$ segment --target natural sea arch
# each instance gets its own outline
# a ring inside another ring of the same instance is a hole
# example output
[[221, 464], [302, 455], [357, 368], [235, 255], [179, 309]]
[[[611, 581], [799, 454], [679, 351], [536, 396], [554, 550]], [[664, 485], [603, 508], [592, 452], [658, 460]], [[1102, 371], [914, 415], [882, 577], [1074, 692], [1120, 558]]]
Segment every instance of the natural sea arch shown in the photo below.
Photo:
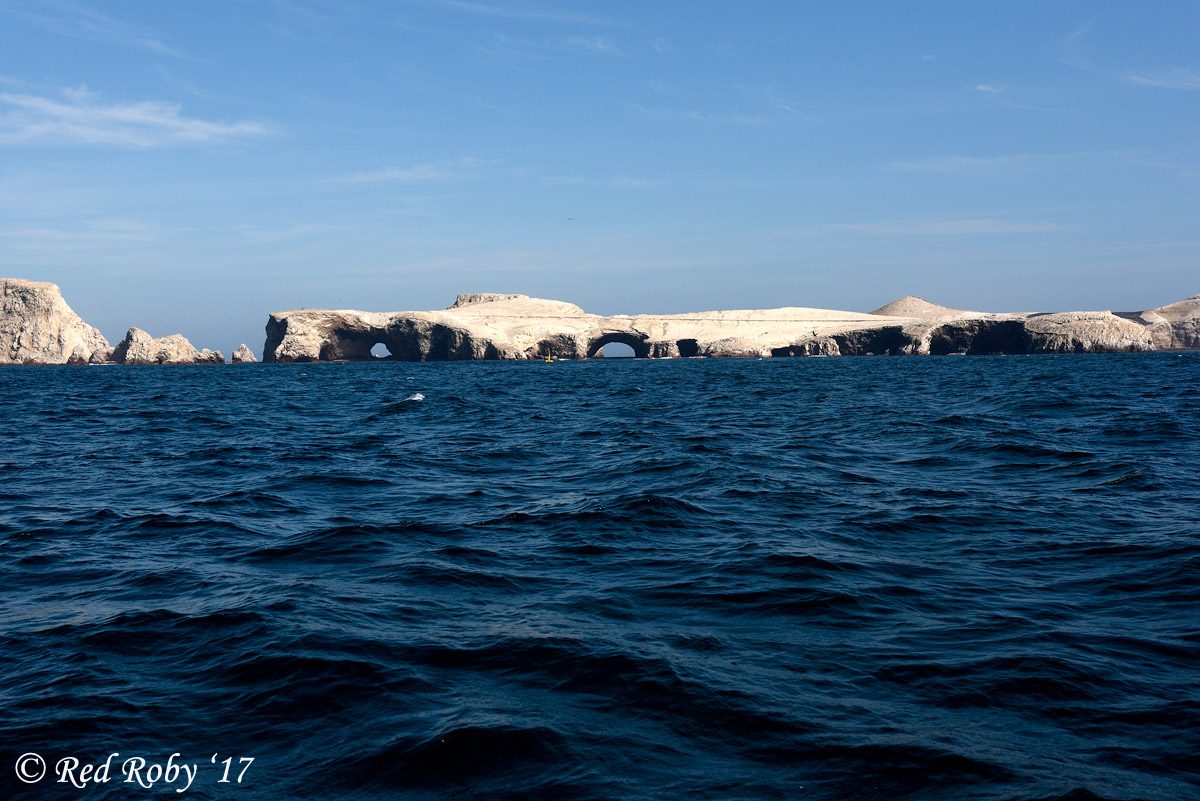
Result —
[[591, 341], [588, 346], [587, 353], [588, 358], [594, 358], [606, 344], [613, 342], [624, 344], [633, 349], [635, 358], [647, 358], [650, 354], [650, 348], [643, 339], [633, 334], [621, 332], [609, 332]]

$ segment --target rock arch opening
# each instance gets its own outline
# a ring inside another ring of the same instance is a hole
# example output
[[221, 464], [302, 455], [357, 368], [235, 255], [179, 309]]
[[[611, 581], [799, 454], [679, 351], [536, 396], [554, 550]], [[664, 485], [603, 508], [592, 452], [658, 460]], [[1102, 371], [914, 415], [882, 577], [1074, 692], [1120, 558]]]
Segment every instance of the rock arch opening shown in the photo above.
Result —
[[604, 358], [633, 358], [635, 355], [634, 350], [628, 344], [617, 342], [610, 342], [603, 346], [600, 351]]
[[378, 342], [371, 348], [370, 353], [372, 357], [378, 360], [390, 359], [394, 358], [390, 350], [384, 342]]
[[622, 332], [612, 332], [605, 334], [590, 342], [587, 351], [587, 357], [592, 358], [597, 357], [606, 344], [613, 343], [621, 343], [632, 349], [634, 358], [649, 358], [650, 350], [644, 339], [634, 334]]

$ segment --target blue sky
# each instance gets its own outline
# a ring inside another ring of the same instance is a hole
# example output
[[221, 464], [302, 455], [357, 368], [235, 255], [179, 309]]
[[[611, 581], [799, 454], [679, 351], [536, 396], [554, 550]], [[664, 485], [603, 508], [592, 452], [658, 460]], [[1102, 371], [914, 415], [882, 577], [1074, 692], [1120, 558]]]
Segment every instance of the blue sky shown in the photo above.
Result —
[[494, 0], [103, 2], [83, 0], [0, 0], [0, 275], [58, 282], [71, 306], [114, 341], [134, 324], [158, 336], [181, 331], [199, 347], [261, 349], [267, 312], [304, 306], [387, 311], [446, 307], [460, 291], [518, 292], [570, 301], [601, 314], [795, 306], [868, 310], [905, 294], [981, 310], [1142, 309], [1200, 293], [1200, 4], [1193, 2], [708, 2], [504, 3]]

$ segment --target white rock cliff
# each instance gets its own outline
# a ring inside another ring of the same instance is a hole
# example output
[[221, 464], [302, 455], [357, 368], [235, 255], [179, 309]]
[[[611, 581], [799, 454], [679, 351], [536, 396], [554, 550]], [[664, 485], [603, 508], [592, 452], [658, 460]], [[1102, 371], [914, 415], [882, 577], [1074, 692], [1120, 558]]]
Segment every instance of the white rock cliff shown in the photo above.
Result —
[[65, 302], [56, 284], [18, 279], [0, 279], [0, 363], [17, 364], [25, 363], [38, 364], [88, 363], [96, 352], [105, 353], [110, 345], [99, 331], [85, 323]]

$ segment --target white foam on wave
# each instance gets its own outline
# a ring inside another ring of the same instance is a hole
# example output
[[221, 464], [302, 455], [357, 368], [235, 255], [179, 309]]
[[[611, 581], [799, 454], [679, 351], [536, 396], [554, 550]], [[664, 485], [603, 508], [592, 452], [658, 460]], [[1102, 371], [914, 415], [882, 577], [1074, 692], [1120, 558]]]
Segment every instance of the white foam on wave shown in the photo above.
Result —
[[418, 392], [411, 395], [404, 400], [409, 401], [421, 401], [425, 399], [425, 396], [421, 393]]

